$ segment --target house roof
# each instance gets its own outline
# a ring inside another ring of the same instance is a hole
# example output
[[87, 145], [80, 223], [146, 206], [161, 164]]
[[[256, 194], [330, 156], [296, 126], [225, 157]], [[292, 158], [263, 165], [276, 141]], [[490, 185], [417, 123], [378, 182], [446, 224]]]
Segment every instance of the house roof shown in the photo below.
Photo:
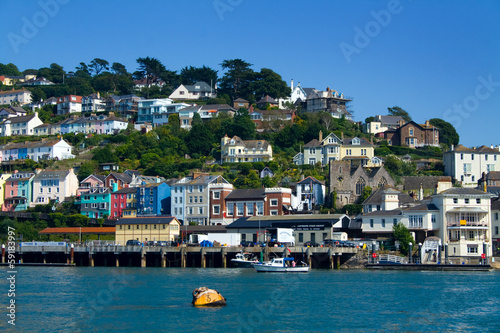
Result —
[[112, 193], [113, 194], [122, 194], [135, 193], [137, 192], [137, 188], [133, 187], [129, 187], [127, 188], [123, 188]]
[[31, 114], [33, 115], [20, 116], [8, 118], [3, 121], [6, 123], [8, 122], [12, 124], [15, 123], [19, 123], [28, 122], [36, 117], [36, 115], [35, 114]]
[[88, 179], [92, 177], [96, 179], [104, 184], [106, 176], [102, 175], [101, 175], [94, 174], [90, 175], [80, 182], [81, 183], [85, 183], [87, 180]]
[[439, 195], [485, 195], [489, 193], [475, 189], [471, 188], [469, 188], [453, 187], [440, 193]]
[[428, 204], [422, 204], [411, 207], [406, 208], [405, 211], [439, 211], [439, 209], [436, 205], [431, 203], [426, 203]]
[[[354, 146], [373, 146], [373, 144], [369, 141], [364, 138], [357, 138], [361, 142], [357, 145]], [[342, 141], [343, 146], [347, 146], [349, 145], [353, 146], [354, 145], [352, 142], [354, 138], [344, 138]]]
[[285, 227], [289, 227], [300, 224], [301, 225], [318, 225], [322, 224], [325, 226], [332, 226], [344, 217], [347, 216], [343, 214], [306, 214], [302, 215], [293, 215], [271, 216], [258, 216], [240, 218], [226, 227], [226, 229], [241, 228], [254, 228]]
[[486, 176], [486, 180], [500, 180], [500, 171], [490, 171]]
[[497, 197], [491, 200], [491, 210], [500, 210], [500, 198], [498, 197]]
[[250, 102], [242, 98], [236, 98], [238, 99], [234, 100], [234, 102], [248, 103]]
[[197, 82], [193, 85], [184, 85], [185, 88], [190, 92], [210, 91], [215, 91], [215, 89], [211, 88], [206, 82], [200, 81], [201, 82]]
[[263, 189], [236, 189], [232, 191], [226, 196], [226, 200], [251, 199], [262, 199], [262, 201], [265, 197], [265, 190]]
[[450, 176], [407, 176], [402, 178], [403, 182], [405, 191], [410, 190], [419, 190], [421, 186], [424, 189], [432, 189], [436, 188], [439, 182], [450, 182], [452, 181]]
[[321, 146], [321, 142], [318, 141], [320, 140], [314, 139], [308, 142], [308, 143], [304, 145], [304, 148], [308, 148], [319, 147]]
[[380, 117], [379, 115], [380, 121], [382, 124], [391, 125], [399, 125], [400, 120], [401, 121], [404, 121], [404, 119], [400, 116], [381, 115]]
[[299, 184], [308, 184], [312, 183], [317, 184], [324, 185], [324, 182], [322, 182], [311, 176], [309, 176], [305, 178], [298, 182], [296, 183]]
[[138, 224], [168, 224], [172, 222], [178, 220], [174, 217], [170, 216], [148, 216], [148, 217], [126, 218], [122, 218], [117, 220], [115, 224], [116, 225]]
[[496, 149], [483, 145], [475, 149], [477, 151], [475, 152], [482, 153], [499, 154], [500, 152], [498, 149]]
[[268, 95], [266, 95], [266, 96], [262, 98], [262, 99], [257, 102], [257, 104], [269, 103], [272, 104], [278, 104], [278, 101]]
[[466, 147], [460, 144], [459, 144], [454, 147], [454, 151], [459, 152], [468, 152], [473, 153], [474, 151], [473, 149], [469, 148]]
[[58, 170], [56, 171], [42, 171], [35, 175], [34, 180], [47, 179], [51, 179], [55, 178], [62, 179], [67, 177], [70, 172], [67, 170]]
[[399, 205], [401, 205], [409, 203], [414, 203], [415, 201], [414, 199], [407, 194], [390, 188], [379, 188], [368, 197], [363, 203], [363, 205], [368, 204], [380, 204], [383, 202], [383, 198], [384, 194], [388, 192], [391, 193], [397, 193], [398, 195]]
[[122, 173], [115, 173], [111, 172], [106, 178], [106, 179], [111, 176], [112, 176], [119, 180], [123, 181], [123, 182], [128, 184], [129, 183], [132, 181], [132, 177], [126, 174]]
[[401, 209], [399, 207], [398, 209], [390, 210], [385, 210], [373, 211], [368, 213], [362, 214], [363, 217], [380, 216], [394, 216], [403, 215], [403, 213]]

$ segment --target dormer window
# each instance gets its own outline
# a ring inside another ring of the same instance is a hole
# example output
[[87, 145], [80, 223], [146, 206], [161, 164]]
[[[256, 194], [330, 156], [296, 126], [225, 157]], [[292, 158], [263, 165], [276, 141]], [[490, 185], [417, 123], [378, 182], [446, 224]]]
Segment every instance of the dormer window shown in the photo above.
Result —
[[360, 139], [358, 138], [353, 138], [352, 140], [352, 144], [355, 145], [359, 145], [360, 143]]

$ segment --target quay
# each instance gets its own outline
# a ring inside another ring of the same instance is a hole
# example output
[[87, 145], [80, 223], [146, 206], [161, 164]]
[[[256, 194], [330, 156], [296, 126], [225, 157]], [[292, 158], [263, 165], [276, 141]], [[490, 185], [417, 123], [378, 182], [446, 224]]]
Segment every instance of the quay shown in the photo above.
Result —
[[[135, 267], [189, 267], [212, 268], [224, 268], [231, 267], [230, 261], [240, 252], [252, 253], [259, 259], [267, 260], [277, 257], [288, 256], [293, 257], [298, 261], [304, 261], [313, 268], [337, 269], [348, 260], [359, 252], [357, 248], [335, 247], [245, 247], [234, 246], [230, 247], [210, 247], [188, 246], [171, 247], [163, 246], [126, 246], [109, 244], [105, 245], [88, 244], [84, 245], [61, 243], [60, 245], [44, 246], [16, 246], [16, 263], [23, 265], [48, 265], [52, 264], [84, 266]], [[2, 263], [6, 262], [5, 255], [2, 253]]]
[[401, 270], [424, 271], [488, 271], [494, 268], [490, 265], [469, 265], [447, 264], [368, 264], [364, 266], [368, 269], [379, 270]]

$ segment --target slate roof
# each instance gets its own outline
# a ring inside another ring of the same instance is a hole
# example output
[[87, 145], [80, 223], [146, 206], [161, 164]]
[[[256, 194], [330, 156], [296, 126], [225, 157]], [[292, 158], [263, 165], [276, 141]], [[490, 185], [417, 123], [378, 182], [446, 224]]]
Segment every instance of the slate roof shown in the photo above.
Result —
[[257, 102], [257, 104], [262, 104], [267, 103], [274, 104], [278, 104], [278, 101], [268, 95], [266, 95], [266, 96], [262, 98], [262, 99]]
[[315, 178], [311, 176], [309, 176], [298, 182], [296, 183], [299, 184], [310, 184], [311, 182], [315, 184], [319, 184], [324, 185], [324, 182], [320, 181]]
[[265, 197], [265, 190], [263, 189], [236, 189], [232, 191], [226, 196], [226, 200], [230, 200], [249, 199], [262, 199], [262, 201]]
[[491, 210], [500, 210], [500, 200], [498, 197], [493, 199], [491, 201]]
[[250, 102], [242, 98], [236, 98], [238, 99], [234, 100], [234, 102], [248, 103]]
[[490, 171], [486, 176], [486, 180], [500, 180], [500, 171]]
[[392, 193], [397, 193], [398, 195], [399, 205], [401, 205], [409, 203], [414, 203], [415, 201], [414, 199], [407, 194], [402, 192], [391, 189], [390, 188], [386, 189], [379, 188], [368, 197], [363, 203], [363, 205], [370, 204], [375, 204], [377, 205], [382, 203], [383, 201], [383, 196], [386, 191], [388, 191]]
[[133, 180], [132, 179], [129, 175], [122, 173], [113, 173], [113, 172], [109, 174], [108, 177], [112, 175], [117, 179], [118, 179], [128, 184], [129, 183]]
[[398, 125], [399, 123], [399, 121], [404, 121], [404, 119], [400, 116], [395, 116], [385, 115], [379, 117], [382, 124], [391, 125]]
[[122, 194], [135, 193], [137, 192], [137, 188], [131, 187], [127, 187], [129, 188], [123, 188], [119, 190], [112, 193], [113, 194]]
[[487, 194], [486, 192], [471, 188], [466, 188], [454, 187], [440, 193], [440, 194], [457, 195], [483, 195]]
[[184, 85], [185, 88], [190, 92], [210, 91], [215, 91], [215, 89], [211, 88], [206, 82], [200, 81], [201, 82], [197, 82], [193, 85]]
[[451, 176], [407, 176], [402, 178], [403, 182], [405, 191], [410, 190], [419, 190], [422, 185], [422, 189], [432, 189], [436, 188], [439, 182], [451, 182]]
[[308, 148], [321, 147], [321, 142], [318, 141], [320, 140], [314, 139], [308, 142], [308, 143], [304, 145], [304, 148]]
[[392, 210], [387, 210], [373, 211], [362, 215], [363, 217], [382, 216], [396, 216], [403, 215], [402, 209], [398, 209], [400, 208]]
[[21, 123], [28, 122], [33, 119], [35, 118], [35, 114], [31, 114], [33, 115], [20, 116], [8, 118], [4, 121], [6, 122], [10, 122], [12, 124], [17, 123]]
[[53, 179], [55, 178], [62, 179], [66, 178], [69, 173], [69, 171], [67, 170], [58, 170], [56, 171], [42, 171], [39, 173], [35, 175], [34, 180], [45, 179]]
[[466, 152], [473, 153], [474, 151], [473, 149], [469, 148], [466, 147], [460, 144], [459, 144], [454, 147], [454, 151], [459, 152]]
[[263, 216], [257, 217], [257, 216], [241, 218], [238, 219], [226, 227], [226, 229], [241, 228], [259, 228], [280, 227], [291, 227], [297, 225], [318, 225], [322, 224], [326, 226], [332, 226], [345, 216], [344, 214], [311, 214], [309, 215], [305, 214], [303, 215], [293, 215], [271, 216]]
[[416, 211], [414, 210], [421, 211], [439, 211], [439, 208], [435, 205], [431, 203], [427, 204], [422, 204], [415, 206], [406, 208], [405, 210], [408, 211]]

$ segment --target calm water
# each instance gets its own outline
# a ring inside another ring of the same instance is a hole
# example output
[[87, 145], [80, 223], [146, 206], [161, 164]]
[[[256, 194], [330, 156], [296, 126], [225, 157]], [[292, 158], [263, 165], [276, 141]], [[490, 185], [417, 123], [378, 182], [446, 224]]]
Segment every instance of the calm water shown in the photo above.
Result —
[[[17, 313], [15, 331], [7, 324], [6, 308], [8, 287], [6, 280], [7, 270], [3, 266], [0, 287], [0, 330], [29, 332], [89, 331], [122, 332], [236, 332], [372, 332], [401, 331], [500, 332], [500, 272], [475, 273], [471, 272], [403, 272], [339, 271], [316, 270], [307, 274], [257, 274], [251, 269], [142, 268], [77, 267], [18, 267], [16, 286], [18, 292], [16, 297]], [[227, 299], [228, 305], [222, 308], [194, 308], [191, 304], [193, 290], [201, 285], [219, 290]]]

